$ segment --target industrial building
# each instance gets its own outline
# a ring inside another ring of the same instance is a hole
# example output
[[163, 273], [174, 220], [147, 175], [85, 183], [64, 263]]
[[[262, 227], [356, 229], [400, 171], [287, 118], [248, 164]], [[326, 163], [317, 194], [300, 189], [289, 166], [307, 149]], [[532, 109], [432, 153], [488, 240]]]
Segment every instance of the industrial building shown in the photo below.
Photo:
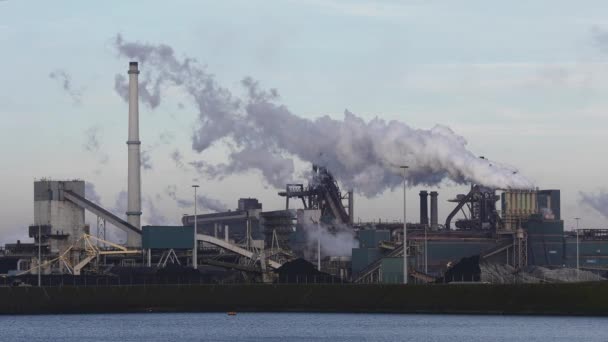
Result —
[[[86, 198], [84, 180], [39, 180], [34, 182], [34, 220], [27, 233], [34, 242], [7, 244], [0, 255], [0, 273], [9, 276], [69, 274], [75, 276], [86, 274], [104, 275], [115, 274], [118, 268], [140, 272], [144, 269], [157, 270], [169, 267], [196, 268], [196, 274], [213, 274], [214, 281], [221, 282], [227, 279], [254, 282], [276, 282], [281, 266], [297, 259], [305, 259], [333, 280], [367, 283], [402, 283], [404, 278], [404, 248], [407, 254], [408, 279], [418, 282], [432, 282], [441, 277], [463, 258], [477, 256], [486, 262], [509, 265], [516, 269], [523, 269], [531, 265], [580, 268], [602, 272], [608, 271], [608, 230], [581, 230], [577, 233], [565, 232], [561, 215], [560, 190], [521, 189], [495, 189], [473, 184], [468, 192], [446, 200], [454, 206], [443, 223], [438, 220], [439, 192], [422, 190], [419, 194], [419, 222], [407, 224], [407, 238], [404, 244], [403, 222], [354, 222], [354, 189], [342, 190], [329, 169], [312, 164], [312, 176], [308, 184], [288, 184], [277, 195], [285, 198], [285, 207], [268, 210], [255, 198], [239, 198], [235, 210], [182, 216], [180, 226], [141, 226], [141, 180], [138, 95], [138, 63], [131, 62], [128, 69], [129, 87], [128, 164], [127, 170], [128, 206], [125, 220]], [[352, 236], [356, 245], [345, 254], [325, 248], [322, 234]], [[127, 244], [119, 245], [106, 239], [106, 225], [110, 225], [127, 233]], [[92, 228], [85, 224], [85, 211], [97, 217], [97, 226]], [[300, 209], [293, 208], [293, 200], [302, 205]]]

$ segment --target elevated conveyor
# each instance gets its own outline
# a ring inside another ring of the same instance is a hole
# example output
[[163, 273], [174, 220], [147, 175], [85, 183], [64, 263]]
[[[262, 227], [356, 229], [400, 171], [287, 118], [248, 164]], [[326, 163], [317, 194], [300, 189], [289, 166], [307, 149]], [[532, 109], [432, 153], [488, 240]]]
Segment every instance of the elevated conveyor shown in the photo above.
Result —
[[[232, 252], [252, 260], [258, 259], [258, 256], [253, 252], [230, 243], [224, 240], [207, 235], [201, 234], [197, 234], [197, 240], [214, 245], [221, 248]], [[281, 265], [281, 264], [272, 260], [266, 260], [270, 268], [274, 269], [278, 269]]]
[[63, 190], [63, 197], [67, 200], [104, 219], [116, 227], [126, 232], [127, 232], [127, 246], [137, 247], [141, 246], [141, 232], [138, 228], [133, 226], [112, 213], [93, 202], [69, 190]]
[[[128, 241], [127, 245], [135, 247], [136, 246], [141, 246], [141, 231], [127, 222], [91, 201], [71, 191], [65, 190], [63, 193], [65, 199], [85, 209], [98, 216], [103, 218], [108, 222], [120, 229], [127, 232], [128, 236]], [[259, 259], [259, 256], [253, 252], [212, 236], [201, 234], [197, 234], [197, 240], [219, 247], [252, 260]], [[275, 261], [267, 260], [267, 263], [270, 268], [275, 269], [281, 267], [281, 264]]]

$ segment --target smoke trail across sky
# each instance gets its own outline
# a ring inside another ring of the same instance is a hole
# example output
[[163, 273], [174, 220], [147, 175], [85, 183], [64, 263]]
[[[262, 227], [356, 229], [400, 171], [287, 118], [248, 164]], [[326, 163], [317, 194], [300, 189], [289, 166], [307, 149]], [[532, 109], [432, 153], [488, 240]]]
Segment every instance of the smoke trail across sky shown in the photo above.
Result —
[[599, 213], [606, 218], [608, 218], [608, 191], [603, 190], [596, 194], [580, 192], [581, 200], [582, 203], [597, 211]]
[[[346, 110], [342, 121], [325, 116], [313, 119], [299, 117], [290, 112], [288, 108], [278, 102], [278, 93], [275, 89], [265, 90], [251, 77], [244, 78], [241, 83], [246, 95], [239, 97], [220, 85], [210, 73], [193, 58], [178, 58], [170, 46], [125, 41], [121, 35], [117, 35], [114, 45], [119, 55], [141, 62], [143, 75], [142, 79], [142, 101], [154, 109], [161, 103], [163, 92], [170, 87], [178, 88], [190, 96], [198, 110], [196, 128], [192, 138], [192, 148], [199, 153], [218, 142], [229, 140], [231, 152], [226, 163], [215, 165], [195, 161], [196, 169], [212, 178], [253, 169], [260, 170], [268, 183], [278, 188], [293, 179], [295, 171], [293, 158], [324, 166], [345, 186], [367, 196], [373, 196], [399, 185], [402, 181], [398, 165], [406, 164], [410, 166], [407, 177], [410, 184], [436, 185], [447, 179], [459, 184], [474, 183], [497, 188], [531, 188], [534, 184], [510, 167], [479, 158], [466, 147], [467, 141], [446, 126], [438, 125], [429, 130], [415, 129], [400, 121], [387, 121], [377, 118], [367, 121]], [[117, 77], [115, 89], [125, 99], [126, 79]]]
[[82, 101], [82, 89], [78, 89], [74, 88], [71, 77], [65, 70], [61, 69], [56, 69], [58, 70], [52, 71], [49, 75], [49, 77], [57, 81], [61, 84], [62, 88], [72, 99], [74, 104], [79, 105]]
[[[217, 199], [214, 199], [201, 194], [197, 194], [197, 204], [198, 208], [202, 209], [206, 209], [215, 212], [223, 212], [228, 210], [228, 207]], [[165, 194], [175, 201], [179, 208], [190, 208], [194, 206], [194, 202], [193, 200], [181, 198], [177, 196], [177, 185], [168, 185], [165, 190]]]

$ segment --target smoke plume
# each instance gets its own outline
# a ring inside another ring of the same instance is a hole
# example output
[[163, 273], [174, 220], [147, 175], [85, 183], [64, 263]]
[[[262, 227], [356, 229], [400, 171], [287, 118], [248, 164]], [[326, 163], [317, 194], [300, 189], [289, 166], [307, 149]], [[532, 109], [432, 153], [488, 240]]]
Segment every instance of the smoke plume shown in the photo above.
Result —
[[[160, 90], [161, 82], [156, 82], [152, 86], [149, 79], [143, 79], [139, 80], [139, 86], [138, 90], [141, 101], [152, 109], [156, 108], [160, 103]], [[115, 77], [115, 83], [114, 88], [117, 93], [128, 103], [129, 93], [128, 81], [126, 77], [121, 74], [117, 74]]]
[[399, 165], [409, 164], [407, 178], [410, 185], [422, 184], [432, 186], [448, 180], [461, 184], [472, 183], [499, 188], [530, 188], [533, 184], [510, 167], [478, 157], [467, 149], [467, 141], [445, 126], [438, 125], [429, 130], [415, 129], [400, 121], [387, 121], [377, 118], [367, 121], [346, 110], [342, 121], [325, 116], [313, 119], [299, 117], [290, 112], [288, 108], [278, 102], [278, 93], [275, 89], [263, 90], [256, 81], [248, 77], [240, 83], [246, 94], [240, 97], [218, 84], [213, 76], [193, 58], [178, 58], [170, 46], [126, 41], [118, 34], [114, 44], [119, 55], [142, 63], [142, 70], [156, 97], [141, 99], [153, 108], [160, 104], [162, 92], [168, 87], [178, 88], [189, 95], [198, 110], [196, 127], [192, 140], [192, 148], [200, 153], [219, 141], [229, 141], [230, 152], [227, 163], [215, 165], [201, 163], [192, 166], [212, 178], [221, 177], [227, 174], [255, 169], [260, 170], [266, 181], [276, 187], [282, 187], [294, 177], [293, 157], [325, 167], [347, 188], [352, 188], [367, 196], [373, 196], [402, 183]]
[[88, 152], [89, 152], [97, 159], [99, 166], [94, 172], [98, 174], [101, 173], [102, 166], [107, 164], [109, 160], [109, 156], [101, 150], [101, 138], [102, 128], [98, 125], [94, 125], [96, 126], [92, 126], [85, 131], [85, 141], [83, 145], [83, 149]]
[[74, 104], [81, 104], [82, 93], [82, 89], [75, 89], [73, 85], [71, 77], [65, 70], [61, 69], [57, 69], [49, 74], [50, 78], [59, 82], [63, 89], [72, 99]]
[[143, 218], [147, 224], [152, 225], [169, 225], [174, 223], [161, 213], [161, 211], [156, 208], [154, 201], [150, 198], [146, 198], [143, 203], [146, 208], [146, 214]]
[[320, 238], [321, 252], [322, 256], [352, 256], [352, 248], [359, 248], [359, 243], [355, 236], [355, 232], [350, 228], [344, 225], [336, 224], [332, 225], [333, 231], [328, 230], [330, 227], [323, 223], [319, 223], [318, 217], [313, 218], [315, 212], [305, 212], [300, 223], [306, 234], [307, 253], [309, 260], [316, 252], [318, 243]]
[[141, 152], [140, 156], [140, 160], [142, 168], [145, 170], [151, 170], [153, 167], [151, 160], [151, 157], [150, 150], [146, 149], [143, 149]]
[[602, 190], [597, 194], [592, 194], [588, 193], [580, 192], [581, 200], [582, 203], [593, 209], [599, 213], [606, 218], [608, 218], [608, 191]]
[[[220, 201], [197, 193], [197, 208], [209, 210], [215, 212], [224, 212], [228, 210], [227, 206]], [[179, 208], [190, 208], [194, 206], [194, 202], [193, 200], [181, 198], [177, 196], [177, 185], [169, 185], [165, 190], [165, 194], [175, 201]]]
[[94, 184], [89, 182], [85, 182], [85, 198], [99, 205], [101, 205], [101, 198], [97, 192]]
[[122, 189], [115, 197], [115, 202], [114, 206], [109, 209], [110, 212], [119, 217], [126, 220], [126, 213], [128, 206], [128, 195], [127, 191], [123, 190]]
[[99, 152], [100, 148], [99, 134], [100, 134], [101, 127], [97, 126], [92, 126], [85, 131], [86, 141], [85, 139], [84, 149], [87, 151], [95, 153]]

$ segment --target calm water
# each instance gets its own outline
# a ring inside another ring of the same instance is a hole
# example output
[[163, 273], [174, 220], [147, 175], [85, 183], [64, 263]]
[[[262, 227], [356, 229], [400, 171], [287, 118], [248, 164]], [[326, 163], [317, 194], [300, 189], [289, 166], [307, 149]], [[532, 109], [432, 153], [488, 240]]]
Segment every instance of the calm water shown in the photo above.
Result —
[[103, 341], [309, 341], [446, 341], [452, 342], [469, 341], [588, 341], [608, 341], [608, 318], [567, 317], [540, 317], [429, 315], [365, 314], [305, 314], [243, 313], [233, 317], [225, 314], [203, 313], [199, 314], [117, 314], [83, 315], [13, 316], [0, 316], [0, 340], [13, 342], [26, 341], [60, 341], [64, 342]]

